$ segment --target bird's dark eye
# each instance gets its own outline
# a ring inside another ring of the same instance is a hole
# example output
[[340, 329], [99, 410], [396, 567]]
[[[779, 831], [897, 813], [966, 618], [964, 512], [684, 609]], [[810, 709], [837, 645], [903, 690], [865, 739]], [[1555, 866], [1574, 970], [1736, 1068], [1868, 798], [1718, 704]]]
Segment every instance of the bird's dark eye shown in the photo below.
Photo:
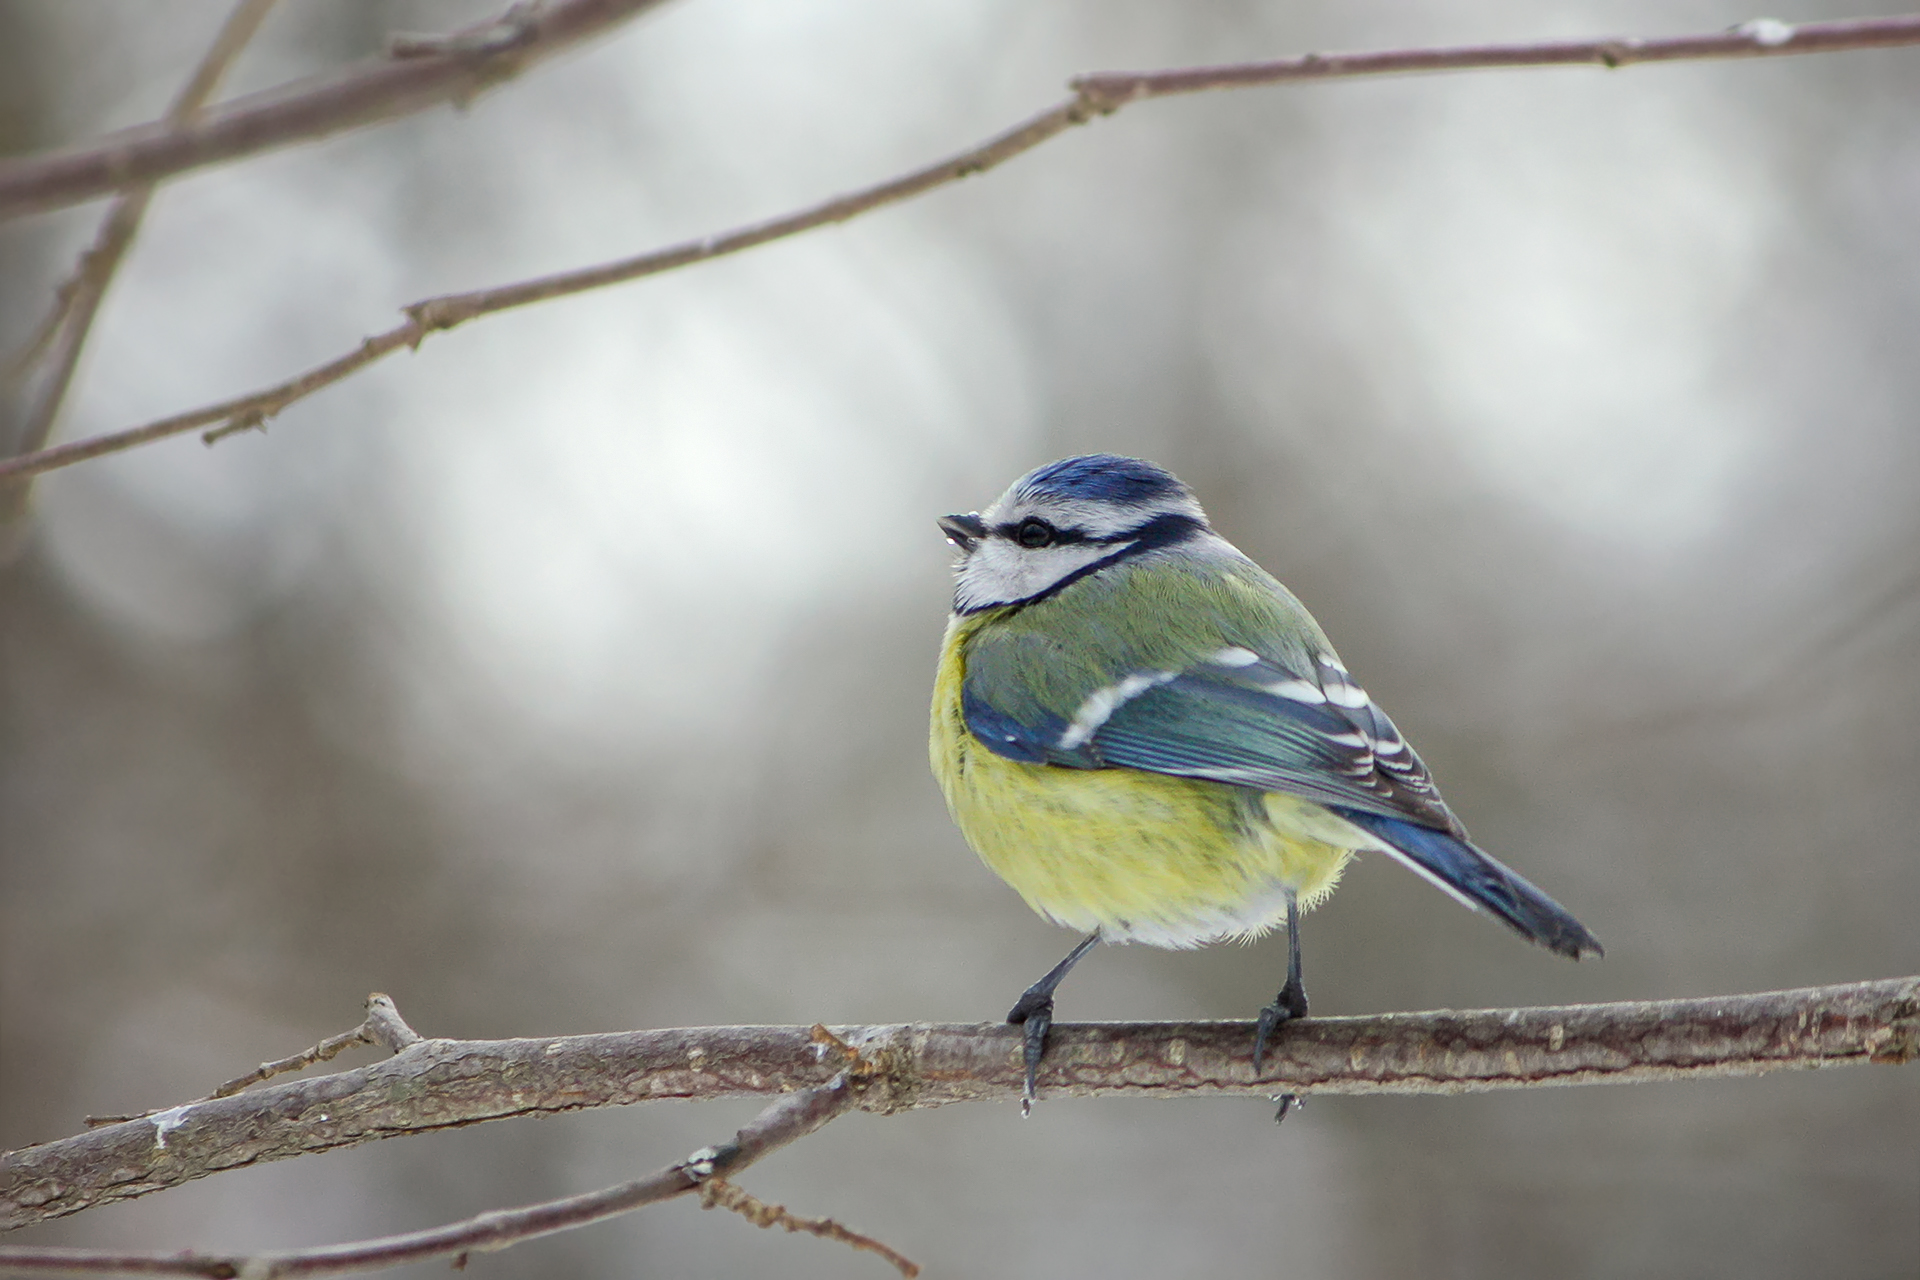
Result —
[[1054, 527], [1044, 520], [1034, 517], [1029, 517], [1021, 522], [1014, 531], [1014, 538], [1021, 546], [1030, 549], [1044, 547], [1054, 541], [1056, 534]]

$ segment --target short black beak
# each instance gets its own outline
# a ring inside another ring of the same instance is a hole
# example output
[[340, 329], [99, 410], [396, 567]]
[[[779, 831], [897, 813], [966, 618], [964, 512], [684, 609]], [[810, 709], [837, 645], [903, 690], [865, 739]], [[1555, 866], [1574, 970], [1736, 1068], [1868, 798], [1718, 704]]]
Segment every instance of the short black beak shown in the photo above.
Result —
[[971, 551], [976, 543], [987, 535], [986, 526], [977, 513], [947, 515], [938, 518], [937, 523], [949, 541], [963, 551]]

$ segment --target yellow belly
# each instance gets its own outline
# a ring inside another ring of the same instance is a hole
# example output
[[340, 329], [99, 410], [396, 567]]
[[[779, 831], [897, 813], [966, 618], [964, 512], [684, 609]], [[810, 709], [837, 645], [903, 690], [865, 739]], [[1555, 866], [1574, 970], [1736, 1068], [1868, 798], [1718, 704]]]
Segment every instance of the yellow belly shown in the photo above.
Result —
[[1370, 836], [1315, 803], [1292, 796], [1123, 768], [1084, 770], [1012, 761], [991, 753], [968, 731], [961, 710], [965, 636], [973, 620], [962, 618], [949, 627], [936, 680], [930, 746], [932, 764], [956, 823], [977, 854], [1040, 914], [1083, 932], [1097, 929], [1110, 942], [1139, 941], [1165, 947], [1190, 947], [1230, 937], [1253, 938], [1284, 921], [1288, 891], [1309, 907], [1332, 890], [1346, 862], [1361, 848], [1378, 847]]

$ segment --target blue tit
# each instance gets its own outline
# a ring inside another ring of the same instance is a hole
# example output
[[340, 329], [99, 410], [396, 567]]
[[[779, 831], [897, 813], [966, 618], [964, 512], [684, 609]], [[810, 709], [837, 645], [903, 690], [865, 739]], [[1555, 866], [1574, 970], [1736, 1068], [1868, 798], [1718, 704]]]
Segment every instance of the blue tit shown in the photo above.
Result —
[[1284, 987], [1257, 1020], [1252, 1058], [1257, 1079], [1273, 1031], [1309, 1011], [1300, 973], [1298, 913], [1326, 897], [1356, 852], [1383, 851], [1471, 908], [1487, 910], [1525, 938], [1573, 959], [1603, 951], [1591, 932], [1552, 899], [1472, 844], [1411, 746], [1350, 674], [1315, 620], [1286, 588], [1213, 530], [1188, 486], [1152, 462], [1100, 453], [1051, 463], [1022, 476], [985, 512], [943, 516], [938, 525], [959, 552], [953, 609], [940, 655], [931, 716], [930, 760], [956, 823], [979, 856], [1039, 914], [1088, 936], [1018, 1000], [1007, 1021], [1023, 1025], [1028, 1105], [1061, 979], [1098, 941], [1187, 949], [1227, 939], [1253, 939], [1286, 922], [1290, 946]]

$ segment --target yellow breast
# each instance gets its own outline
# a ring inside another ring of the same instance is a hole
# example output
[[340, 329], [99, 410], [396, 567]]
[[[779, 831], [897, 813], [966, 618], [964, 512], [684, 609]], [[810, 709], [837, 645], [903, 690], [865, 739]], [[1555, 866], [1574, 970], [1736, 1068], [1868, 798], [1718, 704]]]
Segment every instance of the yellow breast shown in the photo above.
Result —
[[1098, 929], [1109, 942], [1138, 941], [1165, 947], [1191, 947], [1228, 937], [1255, 937], [1283, 921], [1288, 890], [1308, 907], [1331, 891], [1349, 857], [1374, 840], [1318, 804], [1288, 795], [1123, 768], [1089, 770], [1025, 763], [993, 755], [965, 725], [961, 697], [968, 640], [988, 616], [954, 617], [946, 633], [935, 684], [930, 741], [931, 763], [955, 821], [974, 850], [1039, 913], [1061, 924], [1086, 932]]

